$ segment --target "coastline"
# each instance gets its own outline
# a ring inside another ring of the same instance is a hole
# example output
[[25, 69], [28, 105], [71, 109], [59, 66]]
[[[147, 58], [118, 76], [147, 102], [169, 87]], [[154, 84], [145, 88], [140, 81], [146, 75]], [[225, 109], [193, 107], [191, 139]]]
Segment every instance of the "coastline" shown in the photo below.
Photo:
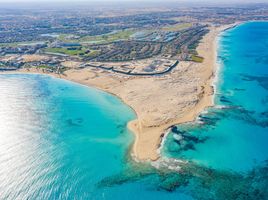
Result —
[[213, 75], [209, 80], [208, 78], [208, 83], [210, 83], [212, 88], [213, 88], [213, 93], [211, 97], [210, 97], [212, 102], [207, 104], [207, 106], [204, 105], [203, 108], [204, 107], [200, 112], [195, 115], [192, 115], [192, 119], [188, 118], [188, 120], [187, 121], [187, 117], [184, 122], [180, 122], [176, 124], [174, 124], [170, 126], [166, 129], [165, 134], [162, 138], [160, 145], [158, 149], [159, 155], [164, 144], [168, 134], [169, 134], [172, 126], [178, 125], [184, 123], [194, 122], [198, 123], [198, 116], [204, 112], [207, 112], [207, 108], [215, 106], [215, 95], [217, 90], [217, 86], [219, 79], [219, 75], [221, 67], [221, 65], [218, 61], [217, 59], [218, 55], [219, 39], [221, 34], [226, 31], [230, 29], [236, 28], [238, 26], [248, 22], [236, 22], [236, 23], [224, 26], [222, 26], [218, 29], [214, 39], [212, 42], [214, 43], [213, 45], [213, 49], [211, 52], [213, 51], [214, 57], [215, 58], [214, 63]]
[[[57, 78], [61, 78], [79, 83], [87, 86], [94, 87], [112, 94], [120, 98], [126, 104], [131, 107], [136, 114], [137, 119], [129, 122], [127, 127], [135, 134], [135, 139], [132, 149], [132, 157], [137, 161], [156, 161], [160, 156], [159, 148], [165, 135], [168, 134], [167, 130], [174, 125], [194, 121], [203, 110], [214, 105], [215, 81], [218, 72], [217, 71], [218, 66], [217, 61], [217, 39], [219, 34], [224, 31], [237, 25], [232, 24], [230, 25], [210, 28], [210, 32], [203, 38], [197, 49], [199, 55], [205, 58], [203, 63], [199, 63], [181, 62], [172, 73], [162, 77], [154, 78], [149, 77], [139, 78], [114, 75], [110, 73], [102, 71], [84, 69], [80, 70], [72, 69], [66, 72], [65, 76], [49, 73], [46, 75], [51, 75]], [[42, 74], [42, 70], [32, 69], [28, 71], [26, 70], [13, 71], [7, 73], [35, 73]], [[179, 87], [182, 87], [181, 91], [177, 92]], [[174, 112], [174, 107], [179, 109]], [[169, 88], [172, 91], [164, 91]], [[180, 81], [177, 80], [179, 75]], [[186, 82], [189, 81], [191, 85]], [[168, 100], [170, 104], [166, 103]], [[171, 77], [172, 81], [169, 80]]]
[[[139, 155], [138, 148], [138, 144], [139, 136], [142, 131], [147, 132], [148, 136], [150, 131], [152, 135], [153, 132], [157, 132], [161, 135], [158, 135], [159, 139], [159, 143], [157, 149], [157, 154], [159, 155], [150, 158], [151, 161], [155, 161], [159, 159], [161, 149], [165, 139], [169, 131], [168, 131], [172, 126], [184, 123], [191, 122], [195, 121], [199, 115], [199, 114], [203, 112], [206, 108], [214, 106], [214, 96], [216, 88], [216, 84], [218, 75], [219, 63], [217, 63], [217, 58], [218, 38], [221, 33], [229, 29], [235, 28], [241, 23], [237, 23], [233, 24], [219, 27], [216, 31], [212, 36], [212, 39], [210, 34], [215, 30], [210, 30], [210, 31], [201, 42], [197, 49], [199, 55], [203, 56], [207, 62], [198, 64], [205, 67], [205, 65], [209, 66], [207, 75], [211, 74], [210, 76], [204, 84], [204, 90], [203, 97], [201, 97], [199, 103], [189, 112], [182, 117], [178, 118], [171, 122], [158, 127], [152, 128], [149, 130], [143, 130], [139, 129], [137, 124], [133, 121], [129, 123], [129, 127], [132, 132], [136, 133], [136, 140], [134, 144], [133, 151], [133, 155]], [[206, 44], [213, 48], [206, 48]], [[206, 38], [211, 38], [207, 40]], [[206, 50], [210, 50], [206, 52]]]

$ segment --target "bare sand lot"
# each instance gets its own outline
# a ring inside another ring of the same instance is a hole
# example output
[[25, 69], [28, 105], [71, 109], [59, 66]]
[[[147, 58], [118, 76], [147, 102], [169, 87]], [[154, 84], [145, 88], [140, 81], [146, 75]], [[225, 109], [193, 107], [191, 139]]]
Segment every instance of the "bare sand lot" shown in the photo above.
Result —
[[146, 73], [150, 76], [150, 73], [157, 73], [162, 72], [168, 70], [171, 66], [175, 64], [177, 60], [168, 59], [164, 58], [160, 58], [154, 57], [155, 58], [150, 58], [146, 59], [138, 60], [123, 62], [104, 62], [106, 63], [100, 62], [92, 62], [86, 63], [95, 66], [101, 66], [107, 68], [111, 68], [111, 67], [118, 71], [124, 72], [139, 73]]

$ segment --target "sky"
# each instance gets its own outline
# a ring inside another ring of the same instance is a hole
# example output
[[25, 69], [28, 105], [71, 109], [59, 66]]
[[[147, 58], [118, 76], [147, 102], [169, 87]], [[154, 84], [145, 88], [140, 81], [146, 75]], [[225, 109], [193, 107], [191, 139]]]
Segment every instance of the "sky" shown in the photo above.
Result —
[[179, 3], [180, 2], [185, 2], [183, 3], [189, 2], [194, 3], [192, 2], [201, 3], [207, 3], [205, 2], [212, 3], [252, 3], [268, 3], [268, 0], [161, 0], [163, 1], [159, 0], [0, 0], [0, 2], [10, 3], [13, 2], [35, 2], [37, 3], [41, 1], [44, 2], [84, 2], [132, 2], [136, 1], [143, 2], [152, 2], [152, 3], [156, 1], [159, 2], [164, 2], [166, 1], [171, 2], [175, 2]]

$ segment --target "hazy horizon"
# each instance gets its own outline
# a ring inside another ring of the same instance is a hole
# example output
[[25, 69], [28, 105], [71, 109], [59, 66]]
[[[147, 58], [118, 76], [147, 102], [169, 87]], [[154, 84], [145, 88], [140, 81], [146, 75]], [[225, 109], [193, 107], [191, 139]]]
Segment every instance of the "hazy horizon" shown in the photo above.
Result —
[[250, 0], [221, 0], [216, 2], [212, 0], [169, 0], [165, 1], [157, 0], [0, 0], [1, 4], [0, 3], [0, 8], [9, 9], [40, 9], [45, 8], [49, 9], [53, 8], [58, 8], [67, 9], [71, 7], [76, 7], [83, 8], [84, 5], [86, 9], [90, 5], [95, 7], [93, 8], [103, 7], [101, 8], [121, 9], [124, 7], [139, 9], [144, 8], [142, 9], [151, 8], [166, 8], [171, 9], [175, 7], [194, 7], [198, 6], [211, 7], [218, 6], [222, 7], [237, 6], [241, 6], [249, 4], [257, 5], [260, 4], [267, 4], [268, 0], [256, 0], [258, 1]]
[[164, 2], [160, 0], [55, 0], [57, 1], [53, 0], [0, 0], [0, 2], [5, 3], [15, 3], [13, 2], [22, 3], [36, 3], [45, 2], [56, 3], [60, 2], [73, 3], [98, 3], [103, 2], [118, 3], [116, 2], [125, 3], [133, 3], [137, 2], [154, 3], [183, 3], [185, 4], [190, 3], [188, 4], [196, 3], [207, 4], [205, 3], [214, 4], [223, 4], [238, 3], [242, 4], [246, 3], [268, 3], [268, 0], [256, 0], [258, 1], [250, 0], [221, 0], [216, 2], [213, 0], [188, 0], [190, 1], [184, 0], [169, 0]]

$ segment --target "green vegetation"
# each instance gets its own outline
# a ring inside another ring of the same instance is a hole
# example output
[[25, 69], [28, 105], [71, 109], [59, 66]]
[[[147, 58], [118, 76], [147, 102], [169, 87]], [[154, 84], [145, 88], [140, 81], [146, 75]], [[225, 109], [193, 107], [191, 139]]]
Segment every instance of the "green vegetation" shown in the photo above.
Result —
[[99, 50], [89, 50], [91, 51], [87, 54], [85, 55], [88, 57], [94, 57], [100, 54], [102, 52]]
[[100, 50], [90, 50], [84, 47], [78, 47], [76, 48], [47, 48], [46, 47], [45, 52], [50, 53], [58, 53], [67, 55], [72, 56], [79, 56], [90, 57], [94, 57], [100, 54]]
[[131, 35], [135, 33], [135, 31], [131, 30], [121, 30], [123, 31], [119, 31], [113, 34], [109, 34], [96, 36], [86, 36], [79, 39], [79, 42], [89, 42], [94, 43], [113, 42], [119, 40], [125, 40], [129, 39]]
[[204, 59], [204, 58], [196, 55], [192, 55], [191, 58], [191, 60], [195, 62], [202, 63]]
[[46, 65], [40, 65], [36, 67], [39, 68], [44, 68], [42, 69], [52, 68], [50, 66]]
[[83, 55], [87, 54], [87, 50], [84, 48], [71, 49], [69, 48], [47, 48], [46, 47], [45, 52], [54, 53], [59, 53], [68, 55], [72, 56], [76, 56]]
[[176, 24], [171, 26], [166, 26], [161, 29], [164, 31], [171, 31], [169, 32], [179, 31], [190, 27], [193, 25], [190, 23], [184, 23], [180, 24]]
[[68, 39], [68, 35], [60, 35], [59, 38], [61, 41], [68, 42], [76, 42], [85, 43], [98, 44], [112, 42], [119, 40], [125, 40], [129, 39], [131, 35], [132, 35], [137, 31], [131, 30], [121, 30], [123, 31], [119, 31], [112, 34], [99, 35], [95, 36], [85, 36], [78, 39]]
[[72, 40], [67, 38], [71, 35], [65, 34], [60, 34], [58, 38], [60, 41], [67, 42]]

